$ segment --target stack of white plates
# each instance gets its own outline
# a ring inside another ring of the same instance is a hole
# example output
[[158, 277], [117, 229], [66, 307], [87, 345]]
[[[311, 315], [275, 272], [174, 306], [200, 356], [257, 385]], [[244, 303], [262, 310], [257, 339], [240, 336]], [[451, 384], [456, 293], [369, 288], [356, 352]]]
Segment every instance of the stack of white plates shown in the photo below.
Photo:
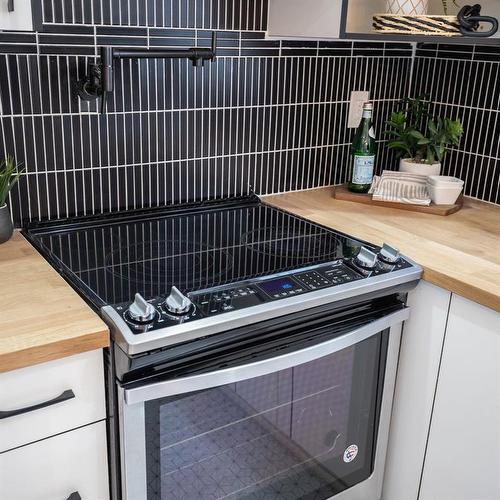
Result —
[[463, 189], [464, 181], [461, 180], [455, 177], [447, 176], [429, 176], [427, 179], [427, 188], [432, 201], [437, 205], [447, 205], [455, 203]]

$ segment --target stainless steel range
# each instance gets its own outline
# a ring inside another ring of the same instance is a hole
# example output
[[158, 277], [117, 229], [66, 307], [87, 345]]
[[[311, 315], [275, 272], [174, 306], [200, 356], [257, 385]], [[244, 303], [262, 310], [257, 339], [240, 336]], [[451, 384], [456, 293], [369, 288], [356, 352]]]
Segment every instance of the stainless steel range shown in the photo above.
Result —
[[380, 496], [402, 322], [409, 316], [404, 294], [417, 284], [422, 269], [389, 246], [375, 247], [264, 204], [256, 196], [209, 203], [40, 224], [29, 227], [24, 233], [102, 316], [110, 327], [113, 343], [107, 354], [113, 496], [127, 500], [200, 499], [293, 499], [378, 500]]

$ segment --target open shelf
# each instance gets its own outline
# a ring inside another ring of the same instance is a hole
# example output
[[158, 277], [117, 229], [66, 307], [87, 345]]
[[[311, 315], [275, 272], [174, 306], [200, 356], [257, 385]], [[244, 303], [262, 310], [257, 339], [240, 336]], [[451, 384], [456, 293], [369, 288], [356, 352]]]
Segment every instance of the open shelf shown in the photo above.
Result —
[[[418, 42], [461, 44], [469, 44], [500, 45], [500, 30], [495, 36], [486, 38], [477, 37], [455, 36], [388, 34], [375, 32], [372, 27], [373, 15], [384, 13], [386, 9], [386, 0], [345, 0], [343, 8], [344, 23], [340, 38], [387, 41]], [[483, 0], [481, 14], [490, 16], [500, 19], [500, 0]], [[428, 14], [435, 15], [443, 14], [442, 0], [430, 0]], [[454, 15], [460, 9], [448, 0], [448, 15]]]

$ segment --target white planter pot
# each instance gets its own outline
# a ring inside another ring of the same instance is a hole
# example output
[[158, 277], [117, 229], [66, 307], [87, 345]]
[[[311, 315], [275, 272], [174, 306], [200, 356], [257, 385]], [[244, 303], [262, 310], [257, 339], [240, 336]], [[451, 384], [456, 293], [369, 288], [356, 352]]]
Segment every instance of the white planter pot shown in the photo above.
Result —
[[414, 162], [408, 159], [400, 159], [399, 171], [404, 172], [429, 176], [432, 175], [440, 175], [441, 169], [441, 163], [435, 163], [430, 165], [426, 163]]
[[409, 15], [423, 15], [427, 14], [428, 8], [429, 0], [387, 0], [386, 5], [386, 12], [390, 14]]

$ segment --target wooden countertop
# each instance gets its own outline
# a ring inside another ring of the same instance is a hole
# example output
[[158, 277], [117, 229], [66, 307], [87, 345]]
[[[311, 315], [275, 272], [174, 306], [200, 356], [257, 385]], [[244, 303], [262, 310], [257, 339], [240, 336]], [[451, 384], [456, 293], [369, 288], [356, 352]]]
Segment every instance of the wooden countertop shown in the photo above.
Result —
[[107, 327], [99, 317], [25, 239], [20, 233], [16, 232], [10, 241], [0, 245], [0, 373], [91, 350], [109, 346], [109, 336]]
[[399, 248], [401, 252], [419, 263], [424, 269], [425, 280], [500, 312], [500, 207], [466, 198], [462, 210], [446, 217], [335, 200], [332, 196], [333, 188], [321, 188], [312, 190], [263, 197], [263, 201], [316, 222], [378, 245], [386, 242]]

